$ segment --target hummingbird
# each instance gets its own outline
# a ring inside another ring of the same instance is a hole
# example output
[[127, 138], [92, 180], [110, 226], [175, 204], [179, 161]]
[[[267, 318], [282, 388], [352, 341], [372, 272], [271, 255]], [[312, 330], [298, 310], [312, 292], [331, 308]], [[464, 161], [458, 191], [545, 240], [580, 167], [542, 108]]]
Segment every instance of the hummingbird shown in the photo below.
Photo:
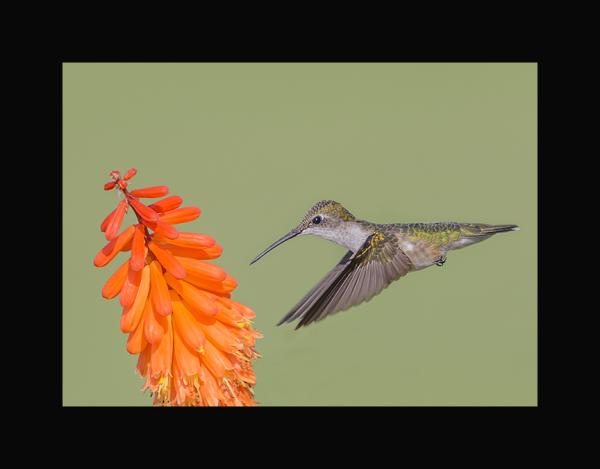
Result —
[[487, 239], [497, 233], [520, 230], [515, 224], [494, 225], [478, 223], [439, 222], [434, 223], [380, 224], [358, 219], [339, 203], [332, 200], [323, 200], [312, 206], [298, 225], [285, 235], [270, 245], [250, 262], [251, 266], [270, 251], [288, 240], [301, 235], [315, 235], [334, 242], [349, 250], [335, 267], [318, 283], [279, 321], [277, 325], [298, 320], [297, 329], [371, 299], [396, 280], [410, 272], [421, 270], [434, 265], [443, 266], [449, 251], [463, 248]]

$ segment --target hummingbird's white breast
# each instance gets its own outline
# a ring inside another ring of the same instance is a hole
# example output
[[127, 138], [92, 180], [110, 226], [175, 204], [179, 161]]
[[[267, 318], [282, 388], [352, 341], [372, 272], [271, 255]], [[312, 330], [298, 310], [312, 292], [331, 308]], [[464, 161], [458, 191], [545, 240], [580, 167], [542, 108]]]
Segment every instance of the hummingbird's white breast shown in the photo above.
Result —
[[344, 222], [332, 229], [309, 228], [305, 232], [305, 234], [312, 234], [334, 242], [349, 249], [350, 251], [355, 252], [363, 245], [366, 240], [372, 233], [372, 231], [360, 224], [353, 221], [347, 221], [349, 222]]

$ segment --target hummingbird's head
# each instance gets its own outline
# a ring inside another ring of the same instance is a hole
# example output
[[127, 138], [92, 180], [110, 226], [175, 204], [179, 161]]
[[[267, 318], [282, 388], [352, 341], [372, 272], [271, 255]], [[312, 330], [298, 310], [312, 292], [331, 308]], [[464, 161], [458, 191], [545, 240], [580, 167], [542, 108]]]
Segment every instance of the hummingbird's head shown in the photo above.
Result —
[[354, 216], [338, 202], [331, 200], [325, 200], [317, 203], [310, 208], [303, 218], [301, 222], [295, 229], [301, 234], [314, 234], [319, 235], [335, 229], [345, 222], [355, 220]]
[[284, 242], [299, 235], [304, 235], [311, 234], [331, 239], [338, 228], [346, 222], [355, 220], [355, 217], [339, 203], [332, 200], [325, 200], [317, 203], [308, 210], [299, 224], [295, 228], [268, 247], [255, 258], [251, 263], [252, 265], [267, 253]]

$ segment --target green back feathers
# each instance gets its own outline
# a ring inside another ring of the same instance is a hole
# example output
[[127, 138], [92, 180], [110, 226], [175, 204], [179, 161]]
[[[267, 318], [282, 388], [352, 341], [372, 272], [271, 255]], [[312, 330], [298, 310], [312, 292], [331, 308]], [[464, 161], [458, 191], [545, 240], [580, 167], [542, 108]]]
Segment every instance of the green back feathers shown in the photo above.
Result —
[[425, 240], [435, 246], [444, 246], [459, 239], [462, 234], [459, 224], [452, 222], [443, 222], [441, 223], [416, 223], [408, 225], [408, 231], [410, 239], [413, 241]]

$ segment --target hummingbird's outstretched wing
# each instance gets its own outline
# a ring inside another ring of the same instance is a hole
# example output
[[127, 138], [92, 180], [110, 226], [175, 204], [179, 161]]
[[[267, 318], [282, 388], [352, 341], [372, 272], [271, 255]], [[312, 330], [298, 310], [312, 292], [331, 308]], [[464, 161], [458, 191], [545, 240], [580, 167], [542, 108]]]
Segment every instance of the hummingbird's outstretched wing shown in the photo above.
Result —
[[349, 251], [334, 268], [312, 289], [299, 301], [286, 316], [282, 318], [278, 325], [301, 318], [296, 329], [322, 319], [330, 314], [347, 309], [364, 301], [368, 301], [386, 287], [393, 281], [406, 274], [411, 269], [411, 262], [398, 245], [396, 237], [392, 233], [376, 232], [370, 236], [356, 253]]

